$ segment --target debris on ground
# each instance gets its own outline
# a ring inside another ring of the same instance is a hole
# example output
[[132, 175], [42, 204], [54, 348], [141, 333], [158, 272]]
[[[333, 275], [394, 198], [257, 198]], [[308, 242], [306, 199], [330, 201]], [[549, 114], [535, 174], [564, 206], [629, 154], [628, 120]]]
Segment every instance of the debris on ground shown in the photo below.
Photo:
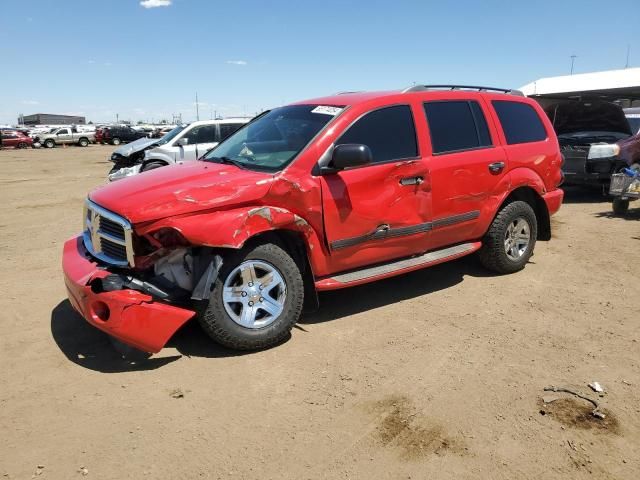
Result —
[[173, 389], [170, 394], [172, 398], [176, 398], [176, 399], [185, 397], [184, 396], [184, 393], [179, 389]]
[[547, 395], [542, 397], [543, 403], [548, 404], [549, 404], [559, 399], [561, 397], [555, 396]]
[[41, 464], [37, 465], [36, 470], [34, 476], [38, 476], [42, 475], [43, 471], [45, 467], [44, 465], [39, 465]]
[[80, 473], [84, 476], [88, 475], [89, 472], [87, 468], [83, 466], [82, 465], [78, 471]]
[[599, 382], [594, 381], [588, 385], [592, 390], [599, 393], [604, 392], [604, 389]]
[[[591, 413], [595, 418], [602, 419], [606, 418], [604, 414], [598, 410], [598, 403], [594, 400], [588, 397], [574, 391], [562, 387], [550, 386], [544, 388], [544, 391], [561, 392], [570, 394], [587, 401], [591, 403], [594, 407]], [[597, 386], [598, 388], [602, 388], [598, 382], [593, 382], [593, 387], [591, 383], [589, 386], [595, 390], [594, 386]], [[599, 391], [604, 391], [603, 389]]]

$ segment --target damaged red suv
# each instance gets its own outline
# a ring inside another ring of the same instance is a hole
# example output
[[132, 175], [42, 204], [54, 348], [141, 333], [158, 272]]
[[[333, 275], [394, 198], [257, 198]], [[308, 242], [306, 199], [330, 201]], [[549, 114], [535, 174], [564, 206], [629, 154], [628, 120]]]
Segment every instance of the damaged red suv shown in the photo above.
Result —
[[128, 344], [148, 352], [158, 352], [178, 328], [195, 315], [206, 332], [218, 343], [238, 350], [270, 347], [286, 338], [305, 307], [318, 307], [317, 291], [350, 287], [452, 260], [477, 251], [482, 264], [498, 273], [512, 273], [525, 267], [537, 240], [551, 239], [550, 216], [560, 208], [563, 199], [560, 149], [553, 128], [539, 105], [515, 92], [481, 87], [415, 86], [402, 91], [342, 94], [296, 103], [263, 113], [198, 160], [155, 170], [93, 190], [86, 201], [83, 219], [84, 232], [64, 245], [63, 266], [70, 302], [91, 324]]

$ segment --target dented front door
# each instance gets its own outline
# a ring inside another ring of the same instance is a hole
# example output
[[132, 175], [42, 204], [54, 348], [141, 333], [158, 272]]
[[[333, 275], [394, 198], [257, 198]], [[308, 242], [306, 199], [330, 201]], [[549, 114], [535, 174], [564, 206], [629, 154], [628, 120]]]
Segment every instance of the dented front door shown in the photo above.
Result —
[[322, 177], [324, 217], [326, 235], [332, 257], [338, 269], [342, 260], [350, 268], [411, 255], [426, 250], [431, 216], [431, 199], [425, 180], [427, 173], [421, 158], [377, 165], [344, 171]]

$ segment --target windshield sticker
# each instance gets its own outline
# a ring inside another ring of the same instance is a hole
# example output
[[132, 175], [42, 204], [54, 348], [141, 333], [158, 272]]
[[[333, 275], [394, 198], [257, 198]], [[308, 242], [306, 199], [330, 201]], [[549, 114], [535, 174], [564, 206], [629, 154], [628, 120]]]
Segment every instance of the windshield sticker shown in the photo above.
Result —
[[334, 116], [340, 113], [343, 109], [342, 107], [326, 106], [318, 106], [310, 112], [315, 113], [329, 115]]

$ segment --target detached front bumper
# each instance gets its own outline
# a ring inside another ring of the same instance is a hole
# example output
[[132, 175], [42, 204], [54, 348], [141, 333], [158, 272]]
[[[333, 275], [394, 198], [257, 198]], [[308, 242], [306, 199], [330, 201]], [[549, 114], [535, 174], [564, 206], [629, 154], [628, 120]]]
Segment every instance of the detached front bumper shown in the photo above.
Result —
[[92, 325], [123, 342], [146, 352], [158, 353], [175, 332], [194, 315], [194, 311], [155, 301], [151, 296], [132, 289], [95, 293], [90, 284], [94, 279], [103, 278], [109, 275], [109, 271], [101, 268], [89, 256], [82, 242], [82, 237], [78, 236], [67, 241], [64, 246], [63, 255], [63, 272], [69, 299], [73, 307], [77, 311]]

